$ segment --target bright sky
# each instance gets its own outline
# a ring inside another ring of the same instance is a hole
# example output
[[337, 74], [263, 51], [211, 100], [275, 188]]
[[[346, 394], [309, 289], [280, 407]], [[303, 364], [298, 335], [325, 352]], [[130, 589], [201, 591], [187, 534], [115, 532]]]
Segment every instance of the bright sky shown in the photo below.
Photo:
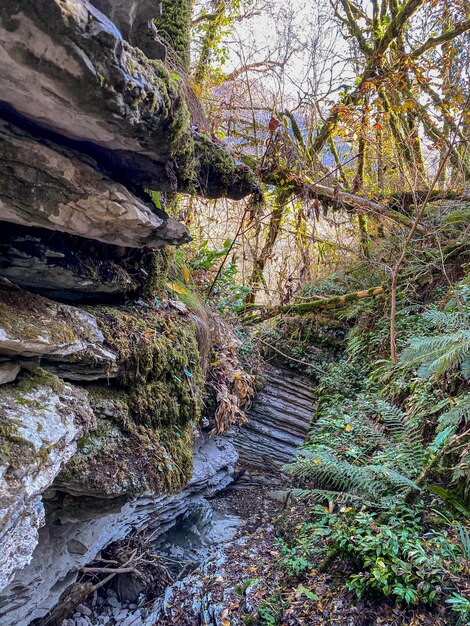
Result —
[[[331, 91], [331, 83], [338, 85], [352, 80], [352, 72], [345, 72], [344, 60], [348, 55], [345, 43], [336, 25], [331, 22], [331, 7], [328, 0], [254, 0], [241, 12], [252, 13], [254, 8], [262, 7], [259, 14], [235, 23], [231, 28], [228, 38], [229, 56], [225, 68], [228, 73], [245, 65], [269, 59], [279, 62], [286, 61], [284, 73], [280, 82], [280, 73], [271, 72], [270, 76], [252, 73], [249, 78], [259, 76], [261, 84], [283, 98], [298, 100], [299, 94], [316, 92], [321, 96]], [[209, 0], [196, 0], [195, 14], [198, 15], [198, 5], [205, 6]]]
[[[270, 9], [263, 11], [260, 15], [236, 24], [234, 37], [230, 44], [231, 55], [227, 64], [228, 69], [234, 69], [244, 64], [271, 58], [282, 61], [289, 50], [294, 50], [286, 65], [286, 80], [282, 90], [284, 96], [297, 98], [299, 92], [311, 92], [316, 88], [322, 96], [330, 91], [331, 83], [348, 83], [352, 78], [352, 73], [345, 71], [344, 59], [348, 56], [345, 43], [338, 31], [337, 26], [331, 23], [331, 6], [327, 0], [318, 0], [314, 3], [310, 0], [270, 0]], [[275, 90], [279, 90], [279, 83], [273, 76], [268, 84]]]

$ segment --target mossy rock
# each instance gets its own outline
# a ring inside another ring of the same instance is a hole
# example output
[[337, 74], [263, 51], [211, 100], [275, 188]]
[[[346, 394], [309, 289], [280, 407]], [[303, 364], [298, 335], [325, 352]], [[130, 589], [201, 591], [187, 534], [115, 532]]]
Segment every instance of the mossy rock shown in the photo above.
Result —
[[95, 317], [108, 345], [118, 356], [120, 374], [117, 380], [106, 386], [94, 385], [87, 388], [95, 414], [99, 420], [97, 429], [79, 440], [79, 451], [62, 472], [57, 483], [71, 493], [102, 493], [109, 497], [132, 496], [148, 489], [156, 493], [180, 490], [191, 476], [194, 432], [201, 416], [204, 378], [198, 344], [196, 323], [187, 317], [162, 311], [152, 306], [129, 306], [123, 307], [86, 307]]

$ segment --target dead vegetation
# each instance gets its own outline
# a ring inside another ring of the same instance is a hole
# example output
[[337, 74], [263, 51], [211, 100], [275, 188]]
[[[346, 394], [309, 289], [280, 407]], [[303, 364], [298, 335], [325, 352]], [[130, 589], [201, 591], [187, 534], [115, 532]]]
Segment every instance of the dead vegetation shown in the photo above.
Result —
[[240, 361], [238, 350], [241, 343], [237, 338], [232, 328], [219, 317], [214, 317], [214, 344], [213, 359], [210, 370], [209, 385], [215, 390], [217, 405], [214, 418], [214, 426], [211, 434], [220, 434], [226, 432], [232, 425], [241, 425], [247, 421], [246, 411], [254, 394], [254, 377], [245, 371]]

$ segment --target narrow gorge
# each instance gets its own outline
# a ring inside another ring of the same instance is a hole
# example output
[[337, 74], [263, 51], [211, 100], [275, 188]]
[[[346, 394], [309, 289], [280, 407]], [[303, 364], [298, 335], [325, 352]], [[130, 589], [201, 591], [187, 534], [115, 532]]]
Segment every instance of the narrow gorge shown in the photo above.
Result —
[[470, 626], [470, 13], [466, 0], [290, 0], [0, 0], [0, 626]]

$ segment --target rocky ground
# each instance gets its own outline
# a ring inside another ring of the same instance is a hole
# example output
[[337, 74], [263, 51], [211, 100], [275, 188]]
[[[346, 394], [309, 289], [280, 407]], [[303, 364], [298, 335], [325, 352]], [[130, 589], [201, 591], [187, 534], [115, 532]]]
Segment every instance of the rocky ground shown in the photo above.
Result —
[[[132, 598], [124, 598], [132, 594], [126, 586], [126, 580], [120, 582], [118, 576], [108, 585], [93, 592], [86, 602], [75, 607], [74, 612], [62, 622], [62, 626], [139, 626], [154, 624], [156, 606], [165, 598], [171, 587], [199, 575], [200, 568], [227, 546], [236, 546], [248, 536], [256, 536], [262, 528], [269, 527], [282, 508], [285, 492], [279, 491], [271, 493], [264, 485], [253, 486], [254, 478], [245, 474], [231, 488], [198, 505], [182, 518], [176, 526], [155, 541], [154, 550], [162, 567], [159, 581], [144, 592], [138, 593]], [[91, 577], [95, 582], [102, 577]]]

